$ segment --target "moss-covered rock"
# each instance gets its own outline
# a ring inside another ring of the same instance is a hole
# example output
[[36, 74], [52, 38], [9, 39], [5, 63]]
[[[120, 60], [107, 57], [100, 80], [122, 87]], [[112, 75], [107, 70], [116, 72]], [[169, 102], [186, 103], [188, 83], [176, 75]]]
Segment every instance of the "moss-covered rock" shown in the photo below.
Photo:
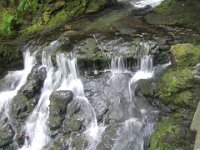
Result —
[[61, 127], [62, 121], [64, 120], [65, 114], [67, 111], [68, 102], [69, 104], [71, 100], [72, 102], [73, 97], [73, 93], [70, 91], [56, 91], [52, 93], [50, 97], [50, 101], [49, 112], [50, 110], [49, 123], [50, 129], [56, 129], [60, 127]]
[[165, 70], [162, 75], [158, 78], [156, 86], [156, 95], [159, 99], [159, 100], [170, 108], [171, 108], [172, 112], [168, 117], [160, 121], [157, 126], [157, 130], [153, 134], [151, 141], [151, 150], [167, 150], [182, 149], [184, 150], [193, 149], [194, 145], [195, 138], [194, 133], [190, 131], [191, 120], [192, 120], [196, 107], [198, 103], [199, 99], [198, 99], [200, 95], [198, 91], [200, 90], [199, 79], [196, 78], [199, 73], [193, 69], [196, 64], [200, 62], [200, 51], [199, 46], [195, 46], [190, 44], [180, 44], [172, 46], [171, 50], [172, 58], [172, 66]]
[[195, 46], [191, 44], [187, 44], [188, 43], [184, 44], [179, 44], [172, 46], [171, 50], [172, 56], [175, 60], [174, 61], [175, 64], [173, 65], [178, 65], [176, 66], [184, 68], [186, 67], [190, 67], [195, 65], [200, 62], [200, 46]]
[[108, 3], [111, 1], [105, 0], [96, 0], [98, 1], [92, 0], [59, 0], [55, 1], [51, 0], [46, 0], [42, 1], [38, 0], [22, 0], [13, 2], [12, 0], [7, 0], [7, 5], [0, 5], [0, 9], [4, 11], [0, 11], [0, 36], [8, 37], [8, 36], [12, 35], [17, 32], [21, 34], [26, 37], [34, 34], [38, 34], [45, 33], [54, 29], [65, 23], [73, 18], [77, 17], [85, 13], [94, 12], [98, 11]]
[[194, 139], [194, 133], [189, 129], [190, 123], [190, 122], [186, 120], [185, 122], [181, 116], [180, 118], [179, 113], [177, 118], [177, 114], [173, 114], [171, 118], [170, 119], [159, 122], [157, 125], [158, 130], [154, 133], [153, 134], [151, 138], [151, 142], [150, 149], [153, 150], [173, 150], [177, 149], [186, 150], [193, 149]]
[[190, 88], [192, 88], [192, 79], [194, 79], [195, 75], [195, 74], [192, 70], [188, 69], [186, 69], [178, 70], [171, 67], [172, 68], [168, 68], [160, 78], [157, 84], [156, 93], [160, 100], [166, 104], [168, 104], [181, 107], [183, 106], [187, 106], [191, 104], [191, 93]]
[[193, 106], [194, 109], [196, 107], [196, 103], [193, 102], [195, 96], [193, 95], [197, 92], [194, 91], [200, 87], [196, 87], [194, 81], [197, 74], [192, 68], [195, 65], [199, 62], [200, 62], [200, 51], [199, 46], [195, 46], [190, 44], [177, 44], [179, 45], [172, 46], [171, 50], [172, 58], [172, 66], [167, 69], [159, 78], [157, 83], [156, 94], [162, 102], [168, 105], [179, 107]]

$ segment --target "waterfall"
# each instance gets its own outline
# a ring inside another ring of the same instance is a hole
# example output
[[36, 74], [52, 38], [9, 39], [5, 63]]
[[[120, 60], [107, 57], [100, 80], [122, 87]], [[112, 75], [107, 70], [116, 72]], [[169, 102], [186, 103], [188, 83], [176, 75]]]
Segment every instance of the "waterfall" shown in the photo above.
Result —
[[5, 89], [4, 88], [2, 92], [0, 92], [0, 113], [2, 113], [1, 119], [8, 117], [9, 119], [9, 110], [10, 104], [12, 100], [17, 94], [17, 93], [21, 87], [25, 84], [28, 76], [32, 69], [35, 64], [35, 53], [31, 54], [29, 50], [29, 49], [23, 53], [24, 61], [24, 70], [19, 71], [9, 72], [7, 76], [4, 79], [6, 84], [6, 81], [8, 81], [12, 80], [12, 84]]
[[[137, 85], [137, 81], [139, 81], [141, 79], [147, 79], [153, 77], [154, 73], [153, 63], [153, 59], [151, 55], [145, 55], [147, 56], [143, 56], [140, 61], [140, 68], [133, 76], [130, 80], [129, 83], [129, 90], [130, 100], [132, 101], [135, 96], [135, 90]], [[133, 86], [133, 87], [130, 86], [134, 85]]]
[[93, 107], [85, 96], [83, 84], [78, 74], [77, 67], [76, 58], [71, 56], [70, 57], [64, 54], [56, 54], [56, 60], [58, 68], [56, 69], [53, 65], [50, 54], [44, 51], [43, 50], [42, 57], [42, 63], [41, 67], [45, 67], [47, 71], [47, 76], [45, 80], [38, 104], [31, 115], [28, 119], [24, 128], [26, 137], [24, 146], [19, 149], [24, 150], [41, 150], [48, 147], [50, 141], [48, 124], [49, 112], [49, 106], [50, 102], [49, 97], [53, 91], [66, 90], [71, 90], [74, 94], [76, 99], [84, 103], [85, 109], [89, 110], [91, 112], [84, 117], [88, 125], [87, 129], [84, 133], [88, 139], [90, 143], [91, 147], [95, 147], [99, 140], [99, 138], [104, 128], [103, 126], [98, 126], [96, 115]]
[[124, 59], [121, 55], [120, 57], [116, 57], [112, 58], [111, 63], [111, 70], [112, 74], [123, 73], [125, 70], [125, 64]]

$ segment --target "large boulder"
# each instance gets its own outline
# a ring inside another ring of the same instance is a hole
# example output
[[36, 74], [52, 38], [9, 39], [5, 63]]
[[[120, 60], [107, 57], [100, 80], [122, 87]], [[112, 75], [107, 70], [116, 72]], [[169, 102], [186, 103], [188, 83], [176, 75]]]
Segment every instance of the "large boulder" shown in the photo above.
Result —
[[49, 123], [50, 129], [55, 129], [60, 127], [67, 111], [67, 107], [69, 103], [73, 100], [73, 93], [70, 91], [57, 91], [53, 92], [50, 96], [50, 101], [49, 112], [50, 110]]

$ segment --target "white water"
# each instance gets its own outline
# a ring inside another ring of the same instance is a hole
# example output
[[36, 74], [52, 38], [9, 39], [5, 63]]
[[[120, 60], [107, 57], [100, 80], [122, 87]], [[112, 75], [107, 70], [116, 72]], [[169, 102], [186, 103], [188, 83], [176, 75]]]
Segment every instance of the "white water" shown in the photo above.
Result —
[[[101, 135], [103, 132], [105, 128], [103, 125], [99, 126], [97, 120], [95, 111], [93, 107], [86, 97], [85, 96], [83, 84], [81, 80], [78, 75], [76, 58], [70, 59], [69, 58], [66, 63], [65, 61], [66, 61], [66, 57], [62, 57], [58, 56], [60, 57], [56, 60], [61, 60], [60, 62], [58, 61], [59, 66], [63, 66], [63, 65], [60, 64], [68, 64], [69, 72], [68, 78], [64, 79], [62, 83], [62, 84], [58, 90], [63, 90], [65, 89], [73, 91], [73, 92], [75, 95], [75, 99], [77, 99], [85, 104], [84, 107], [84, 109], [90, 110], [89, 112], [91, 113], [87, 114], [86, 113], [85, 119], [88, 125], [88, 126], [85, 132], [83, 133], [87, 136], [86, 137], [90, 144], [90, 149], [95, 149], [96, 146], [100, 140]], [[65, 69], [68, 67], [66, 66], [59, 68], [65, 72], [67, 71]]]
[[83, 102], [86, 109], [90, 110], [90, 114], [84, 117], [88, 124], [88, 128], [84, 133], [90, 143], [91, 148], [95, 147], [98, 142], [99, 142], [100, 136], [104, 129], [104, 127], [98, 125], [95, 112], [92, 106], [85, 96], [84, 92], [84, 88], [81, 79], [78, 77], [76, 59], [74, 58], [70, 59], [69, 57], [64, 54], [58, 54], [56, 57], [58, 67], [57, 72], [52, 63], [50, 55], [43, 51], [42, 58], [42, 66], [40, 67], [45, 67], [47, 71], [47, 76], [44, 83], [41, 96], [37, 105], [30, 117], [28, 119], [24, 128], [27, 139], [25, 139], [25, 143], [21, 150], [37, 150], [48, 149], [48, 145], [50, 142], [48, 123], [49, 113], [49, 107], [50, 101], [49, 99], [50, 95], [53, 91], [64, 90], [71, 90], [74, 94], [76, 99]]
[[111, 64], [111, 71], [113, 74], [122, 73], [125, 71], [125, 65], [123, 57], [114, 57], [113, 59], [112, 57]]
[[160, 4], [161, 4], [162, 1], [165, 1], [163, 0], [116, 0], [119, 2], [130, 3], [136, 8], [145, 8], [147, 6], [155, 7]]
[[5, 82], [11, 80], [12, 80], [13, 84], [9, 85], [11, 86], [9, 87], [2, 92], [0, 92], [0, 111], [3, 115], [1, 119], [5, 118], [3, 117], [8, 117], [9, 119], [9, 110], [10, 104], [12, 100], [17, 94], [17, 93], [21, 87], [25, 84], [28, 76], [32, 69], [35, 64], [35, 53], [31, 54], [29, 50], [28, 49], [25, 53], [24, 51], [24, 70], [11, 72], [4, 78]]
[[149, 6], [154, 7], [160, 4], [163, 0], [131, 0], [131, 3], [134, 7], [139, 8], [143, 8], [149, 5]]
[[[137, 81], [139, 81], [141, 79], [145, 79], [152, 78], [154, 74], [153, 61], [153, 59], [151, 55], [145, 55], [147, 56], [143, 56], [141, 59], [140, 65], [140, 69], [136, 72], [130, 80], [129, 83], [129, 90], [130, 100], [132, 101], [135, 95], [135, 89], [137, 85]], [[130, 86], [134, 85], [133, 86], [133, 87]]]

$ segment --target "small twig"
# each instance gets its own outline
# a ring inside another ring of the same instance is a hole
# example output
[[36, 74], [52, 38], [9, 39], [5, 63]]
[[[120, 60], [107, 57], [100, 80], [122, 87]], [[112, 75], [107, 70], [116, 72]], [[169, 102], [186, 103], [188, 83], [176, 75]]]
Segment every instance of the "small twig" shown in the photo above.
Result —
[[98, 47], [104, 55], [106, 58], [107, 59], [108, 59], [106, 54], [104, 52], [102, 48], [99, 44], [94, 34], [92, 35]]

